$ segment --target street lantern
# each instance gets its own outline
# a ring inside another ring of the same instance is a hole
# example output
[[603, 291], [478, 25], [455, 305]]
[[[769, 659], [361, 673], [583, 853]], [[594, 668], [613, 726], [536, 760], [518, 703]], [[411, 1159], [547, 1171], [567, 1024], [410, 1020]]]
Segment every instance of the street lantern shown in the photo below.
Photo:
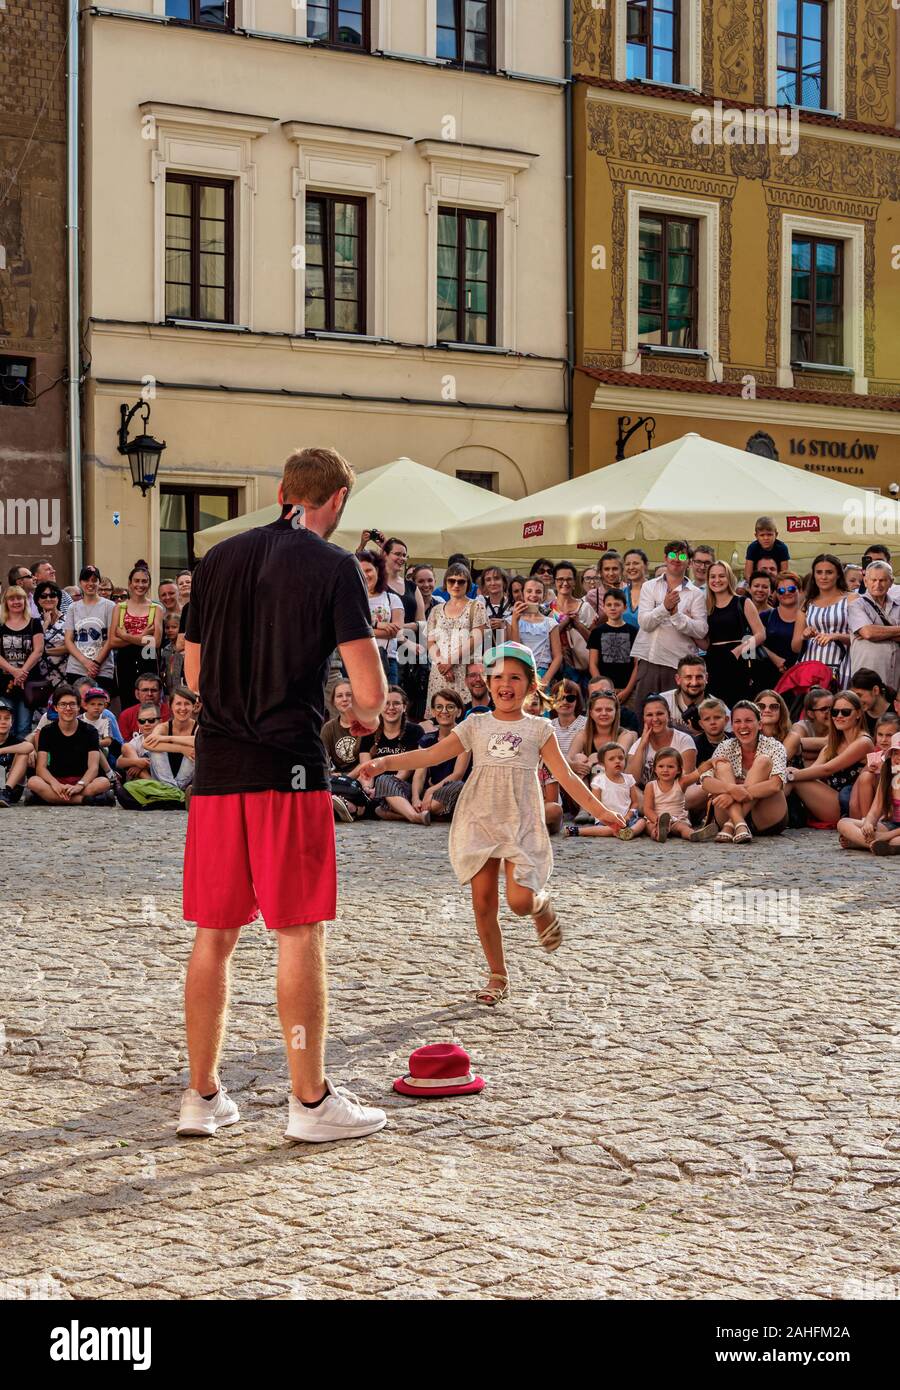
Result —
[[[125, 403], [120, 406], [121, 421], [118, 439], [118, 451], [128, 457], [132, 478], [133, 486], [140, 487], [143, 497], [155, 485], [161, 456], [166, 446], [166, 441], [160, 442], [146, 432], [150, 414], [149, 402], [139, 401], [130, 410]], [[129, 441], [128, 430], [131, 421], [137, 411], [142, 409], [144, 432]]]

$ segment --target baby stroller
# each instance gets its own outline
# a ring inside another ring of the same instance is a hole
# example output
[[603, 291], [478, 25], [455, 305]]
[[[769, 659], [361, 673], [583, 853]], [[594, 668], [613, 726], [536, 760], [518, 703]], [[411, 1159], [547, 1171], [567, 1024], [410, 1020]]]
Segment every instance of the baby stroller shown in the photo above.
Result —
[[775, 691], [783, 697], [788, 706], [791, 718], [794, 722], [802, 716], [803, 702], [810, 689], [818, 686], [833, 693], [835, 682], [835, 676], [833, 668], [820, 661], [808, 660], [796, 664], [782, 675], [775, 686]]

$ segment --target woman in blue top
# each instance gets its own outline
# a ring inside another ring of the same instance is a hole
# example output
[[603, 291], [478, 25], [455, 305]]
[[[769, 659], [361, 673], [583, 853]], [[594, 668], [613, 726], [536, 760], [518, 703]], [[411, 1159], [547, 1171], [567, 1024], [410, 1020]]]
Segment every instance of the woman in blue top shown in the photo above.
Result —
[[625, 552], [623, 559], [623, 574], [624, 582], [622, 587], [626, 597], [626, 605], [623, 615], [625, 622], [639, 630], [638, 608], [642, 584], [648, 577], [648, 557], [642, 549], [632, 548]]

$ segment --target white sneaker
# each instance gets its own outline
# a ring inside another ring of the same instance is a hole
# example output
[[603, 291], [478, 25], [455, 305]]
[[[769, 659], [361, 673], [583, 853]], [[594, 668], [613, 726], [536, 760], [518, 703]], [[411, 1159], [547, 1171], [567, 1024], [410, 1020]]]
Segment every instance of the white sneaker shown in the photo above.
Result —
[[386, 1113], [379, 1109], [364, 1106], [357, 1097], [342, 1087], [335, 1087], [326, 1076], [325, 1083], [329, 1094], [316, 1109], [307, 1108], [294, 1094], [290, 1096], [289, 1121], [284, 1138], [307, 1142], [322, 1143], [366, 1136], [383, 1128], [387, 1120]]
[[221, 1085], [216, 1095], [208, 1102], [197, 1090], [187, 1089], [182, 1099], [180, 1115], [176, 1133], [185, 1136], [201, 1136], [208, 1137], [214, 1135], [218, 1128], [235, 1124], [241, 1118], [236, 1103], [228, 1096], [225, 1086]]
[[353, 813], [345, 800], [338, 796], [332, 794], [333, 811], [338, 820], [344, 823], [351, 823], [354, 819]]

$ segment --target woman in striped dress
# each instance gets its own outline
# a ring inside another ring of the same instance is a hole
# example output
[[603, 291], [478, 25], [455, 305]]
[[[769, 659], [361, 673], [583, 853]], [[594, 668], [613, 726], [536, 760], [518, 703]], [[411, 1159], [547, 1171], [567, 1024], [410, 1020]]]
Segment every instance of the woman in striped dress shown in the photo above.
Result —
[[830, 666], [834, 672], [838, 690], [844, 687], [849, 669], [849, 648], [852, 636], [849, 625], [848, 607], [859, 596], [848, 594], [842, 564], [835, 556], [824, 553], [816, 557], [807, 580], [803, 613], [797, 623], [792, 644], [793, 650], [800, 652], [802, 661], [816, 660]]

